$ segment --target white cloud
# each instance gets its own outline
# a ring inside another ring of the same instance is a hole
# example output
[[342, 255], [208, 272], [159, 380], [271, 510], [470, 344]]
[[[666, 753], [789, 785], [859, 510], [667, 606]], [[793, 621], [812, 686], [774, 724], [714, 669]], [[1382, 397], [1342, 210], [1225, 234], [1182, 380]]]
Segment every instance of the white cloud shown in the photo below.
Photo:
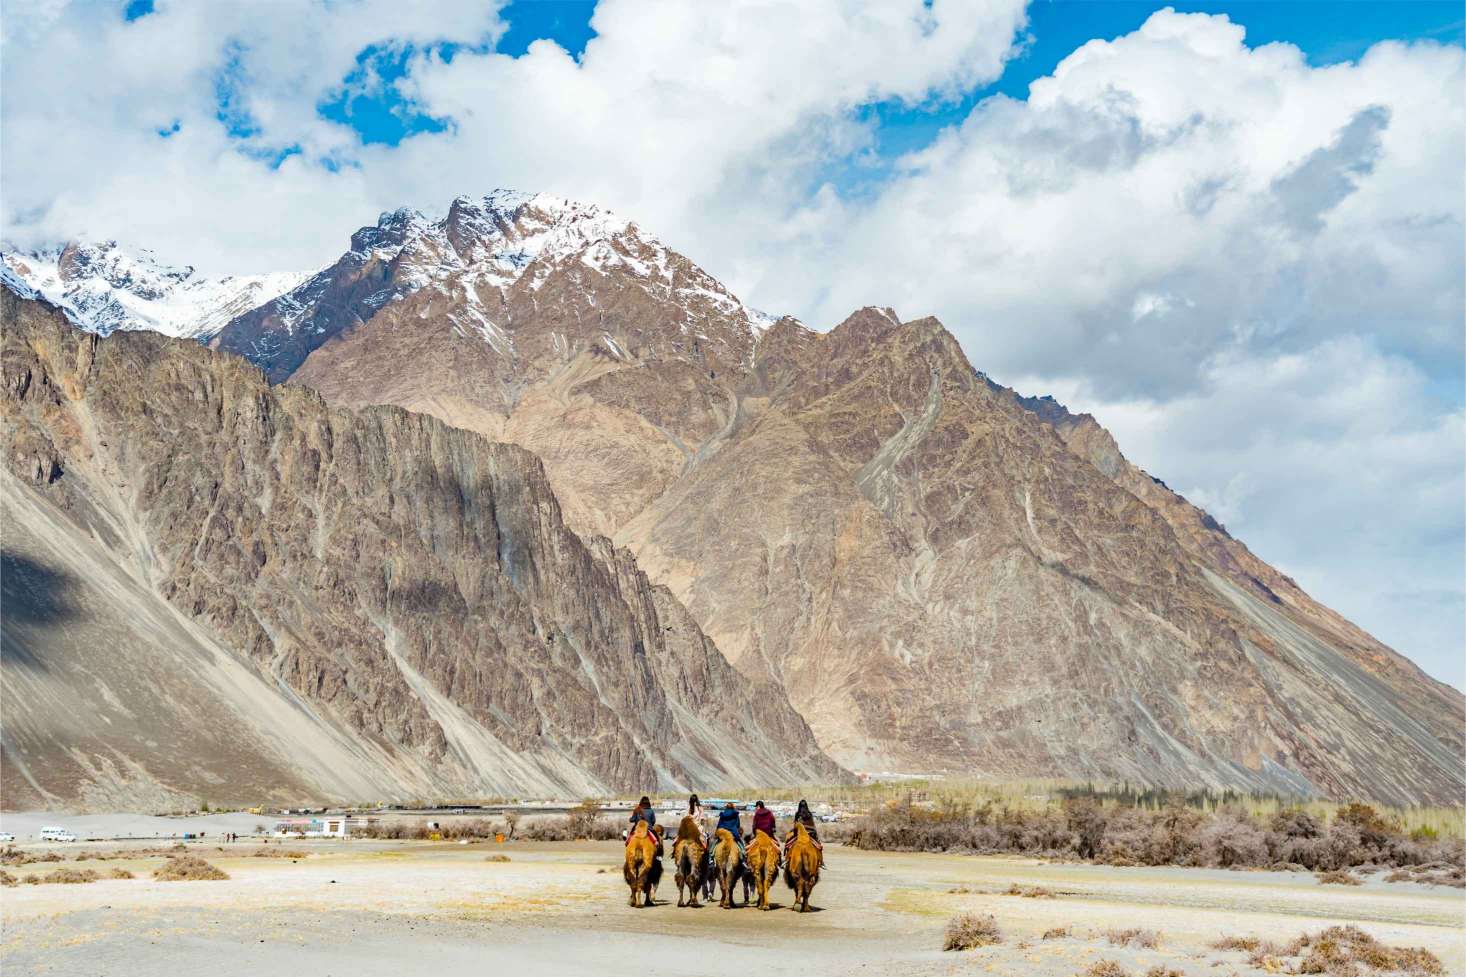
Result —
[[[621, 209], [708, 268], [756, 305], [828, 326], [864, 303], [943, 318], [980, 369], [1094, 409], [1136, 461], [1213, 508], [1248, 543], [1321, 597], [1451, 680], [1462, 683], [1462, 533], [1463, 177], [1463, 56], [1460, 46], [1379, 43], [1357, 62], [1315, 69], [1289, 44], [1247, 48], [1242, 27], [1225, 18], [1158, 12], [1132, 35], [1084, 44], [1020, 100], [989, 98], [867, 193], [847, 198], [820, 176], [867, 153], [874, 133], [859, 109], [883, 101], [930, 104], [995, 78], [1023, 21], [1022, 0], [857, 5], [845, 2], [682, 4], [601, 0], [580, 60], [543, 41], [518, 58], [460, 50], [450, 62], [425, 51], [438, 42], [481, 43], [503, 30], [491, 4], [422, 5], [380, 0], [276, 0], [262, 18], [257, 5], [164, 3], [133, 25], [100, 15], [97, 4], [8, 4], [3, 51], [3, 219], [7, 236], [110, 235], [221, 272], [304, 267], [332, 260], [353, 228], [400, 204], [441, 208], [452, 195], [503, 186], [548, 190]], [[361, 146], [353, 132], [316, 114], [368, 45], [408, 45], [418, 50], [400, 90], [452, 126], [393, 146]], [[216, 118], [218, 84], [258, 130], [245, 145], [263, 152], [301, 146], [277, 169], [244, 153]]]

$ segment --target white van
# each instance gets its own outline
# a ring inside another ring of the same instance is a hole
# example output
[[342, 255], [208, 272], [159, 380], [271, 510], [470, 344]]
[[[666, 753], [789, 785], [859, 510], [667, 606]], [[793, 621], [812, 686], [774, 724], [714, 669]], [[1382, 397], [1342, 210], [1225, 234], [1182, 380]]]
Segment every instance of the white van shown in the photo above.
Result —
[[50, 826], [41, 828], [40, 835], [40, 840], [44, 842], [74, 842], [78, 840], [75, 834], [59, 826]]

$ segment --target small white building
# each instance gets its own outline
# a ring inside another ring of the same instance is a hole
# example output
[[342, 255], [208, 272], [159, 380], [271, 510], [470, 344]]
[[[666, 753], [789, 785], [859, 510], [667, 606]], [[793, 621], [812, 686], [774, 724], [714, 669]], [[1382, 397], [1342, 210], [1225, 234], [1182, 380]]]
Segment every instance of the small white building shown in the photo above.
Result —
[[374, 822], [376, 818], [344, 815], [321, 815], [315, 817], [286, 819], [276, 823], [273, 833], [280, 837], [346, 837], [354, 830], [367, 827]]

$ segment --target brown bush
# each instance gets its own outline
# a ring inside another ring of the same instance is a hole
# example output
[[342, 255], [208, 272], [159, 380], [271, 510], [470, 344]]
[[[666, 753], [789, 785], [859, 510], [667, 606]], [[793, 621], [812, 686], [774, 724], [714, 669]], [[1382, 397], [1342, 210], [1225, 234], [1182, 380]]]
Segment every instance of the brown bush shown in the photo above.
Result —
[[1061, 926], [1048, 929], [1043, 933], [1041, 939], [1046, 940], [1064, 938], [1071, 936], [1071, 928], [1068, 926]]
[[507, 863], [511, 861], [510, 857], [503, 854], [495, 853], [485, 857], [484, 861], [495, 863]]
[[113, 868], [108, 873], [107, 878], [117, 880], [129, 880], [135, 877], [131, 871], [120, 868]]
[[1084, 977], [1129, 977], [1128, 973], [1117, 961], [1105, 959], [1097, 961], [1081, 972]]
[[1156, 964], [1146, 971], [1144, 977], [1186, 977], [1181, 971]]
[[1320, 884], [1332, 884], [1352, 886], [1360, 886], [1363, 882], [1346, 871], [1335, 870], [1318, 873], [1317, 879]]
[[1257, 950], [1262, 941], [1258, 937], [1250, 936], [1245, 937], [1227, 936], [1214, 941], [1210, 945], [1213, 949], [1250, 952]]
[[1302, 810], [1285, 810], [1263, 821], [1234, 806], [1210, 814], [1176, 803], [1155, 809], [1130, 806], [1102, 807], [1091, 798], [1079, 797], [1047, 810], [1014, 810], [989, 802], [977, 806], [949, 803], [927, 808], [904, 800], [879, 806], [851, 823], [849, 844], [867, 850], [916, 851], [962, 851], [1089, 859], [1117, 865], [1185, 865], [1242, 868], [1279, 868], [1326, 872], [1371, 865], [1386, 867], [1422, 866], [1439, 863], [1441, 870], [1429, 876], [1413, 875], [1416, 881], [1466, 887], [1466, 844], [1459, 838], [1439, 838], [1427, 832], [1404, 833], [1395, 822], [1363, 804], [1347, 805], [1325, 830], [1315, 817]]
[[1003, 894], [1014, 896], [1020, 896], [1026, 898], [1054, 898], [1054, 893], [1050, 890], [1040, 886], [1024, 886], [1014, 883]]
[[1002, 942], [1002, 934], [993, 915], [966, 913], [954, 917], [948, 923], [945, 934], [943, 950], [966, 950], [996, 944]]
[[1157, 931], [1138, 928], [1128, 928], [1126, 929], [1110, 929], [1105, 932], [1105, 936], [1112, 945], [1119, 946], [1131, 945], [1142, 948], [1153, 949], [1159, 945], [1160, 935]]
[[43, 876], [28, 876], [25, 880], [27, 884], [81, 884], [95, 882], [100, 877], [98, 873], [92, 870], [82, 870], [67, 868], [58, 868]]
[[[1297, 974], [1327, 974], [1336, 977], [1352, 977], [1364, 969], [1382, 972], [1400, 972], [1419, 977], [1432, 977], [1443, 973], [1443, 964], [1434, 954], [1420, 947], [1393, 947], [1383, 944], [1359, 928], [1351, 925], [1330, 927], [1316, 934], [1304, 933], [1286, 945], [1251, 937], [1228, 937], [1211, 944], [1216, 949], [1250, 951], [1249, 962], [1254, 967], [1271, 970], [1285, 969]], [[1288, 963], [1289, 958], [1302, 958], [1293, 963]]]
[[8, 847], [0, 852], [0, 864], [12, 865], [16, 866], [29, 864], [59, 862], [63, 860], [62, 856], [54, 852], [44, 852], [30, 853], [14, 847]]
[[18, 885], [18, 881], [15, 876], [4, 870], [0, 870], [0, 885], [8, 887], [13, 887]]
[[518, 827], [518, 834], [527, 840], [538, 841], [612, 840], [620, 838], [622, 827], [607, 817], [596, 817], [590, 820], [573, 813], [565, 816], [548, 816], [521, 821]]
[[191, 855], [181, 855], [169, 858], [167, 862], [153, 873], [155, 879], [163, 881], [219, 880], [228, 880], [228, 874], [202, 859]]

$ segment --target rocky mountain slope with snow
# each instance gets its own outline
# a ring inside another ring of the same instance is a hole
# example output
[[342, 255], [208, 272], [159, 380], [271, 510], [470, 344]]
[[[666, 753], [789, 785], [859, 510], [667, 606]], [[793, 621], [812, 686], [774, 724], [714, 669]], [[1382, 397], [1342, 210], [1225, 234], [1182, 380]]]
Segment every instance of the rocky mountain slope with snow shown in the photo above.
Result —
[[4, 594], [0, 757], [7, 808], [164, 808], [190, 803], [522, 795], [569, 797], [625, 791], [821, 781], [842, 777], [773, 681], [749, 682], [733, 669], [669, 591], [650, 582], [623, 548], [569, 531], [538, 459], [526, 452], [397, 408], [334, 410], [306, 388], [273, 387], [243, 360], [145, 332], [90, 336], [68, 325], [53, 307], [0, 289], [3, 442]]
[[72, 242], [50, 249], [26, 252], [10, 248], [0, 250], [6, 283], [17, 293], [42, 297], [61, 308], [75, 326], [105, 336], [117, 330], [152, 330], [168, 336], [207, 340], [238, 316], [298, 286], [308, 275], [299, 273], [213, 278], [198, 275], [191, 267], [176, 268], [160, 263], [149, 251], [129, 254], [114, 242]]
[[215, 343], [253, 359], [275, 380], [314, 387], [333, 403], [395, 403], [527, 448], [541, 457], [571, 526], [627, 545], [653, 579], [668, 586], [745, 675], [781, 684], [827, 751], [852, 769], [1125, 779], [1139, 783], [1368, 796], [1401, 802], [1458, 798], [1463, 788], [1462, 697], [1303, 593], [1192, 506], [1125, 462], [1102, 429], [996, 386], [972, 368], [941, 324], [867, 308], [825, 334], [786, 318], [773, 324], [633, 223], [553, 197], [502, 194], [455, 201], [441, 222], [400, 211], [357, 233], [347, 254], [308, 283], [230, 324]]

